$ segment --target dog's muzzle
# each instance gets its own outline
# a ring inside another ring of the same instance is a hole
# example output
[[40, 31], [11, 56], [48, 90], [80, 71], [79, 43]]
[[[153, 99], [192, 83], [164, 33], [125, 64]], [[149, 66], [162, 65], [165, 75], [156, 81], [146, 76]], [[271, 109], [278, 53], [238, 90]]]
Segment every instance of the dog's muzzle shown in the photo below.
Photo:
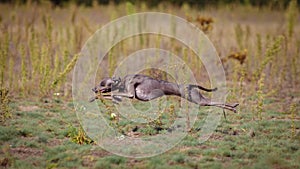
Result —
[[93, 92], [98, 93], [98, 92], [102, 93], [106, 93], [111, 91], [111, 89], [109, 88], [103, 87], [105, 88], [102, 88], [96, 87], [92, 89]]

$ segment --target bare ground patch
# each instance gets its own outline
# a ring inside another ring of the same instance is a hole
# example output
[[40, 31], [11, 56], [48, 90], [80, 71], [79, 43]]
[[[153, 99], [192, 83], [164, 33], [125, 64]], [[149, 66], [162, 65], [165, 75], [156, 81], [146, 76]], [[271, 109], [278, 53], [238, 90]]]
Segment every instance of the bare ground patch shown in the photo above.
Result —
[[22, 105], [18, 106], [19, 110], [22, 111], [32, 111], [40, 109], [38, 106], [25, 106]]
[[10, 153], [14, 156], [18, 158], [23, 160], [29, 157], [36, 156], [42, 156], [44, 152], [43, 150], [35, 148], [23, 147], [17, 147], [15, 148], [10, 148]]

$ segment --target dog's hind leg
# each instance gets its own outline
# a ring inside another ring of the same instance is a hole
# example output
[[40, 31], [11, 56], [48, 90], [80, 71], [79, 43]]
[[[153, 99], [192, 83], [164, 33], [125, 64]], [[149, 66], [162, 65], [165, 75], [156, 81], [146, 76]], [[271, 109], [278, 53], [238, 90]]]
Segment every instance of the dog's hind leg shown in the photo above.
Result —
[[231, 106], [229, 106], [225, 104], [210, 102], [205, 102], [198, 104], [201, 106], [214, 106], [225, 109], [232, 111], [235, 113], [236, 113], [236, 108]]
[[203, 106], [212, 106], [223, 107], [236, 108], [239, 104], [238, 103], [232, 104], [234, 105], [224, 103], [216, 102], [212, 102], [208, 99], [207, 99], [204, 101], [199, 103], [199, 104], [203, 104]]
[[191, 89], [195, 88], [208, 92], [212, 92], [217, 91], [217, 88], [213, 88], [211, 89], [203, 87], [199, 85], [194, 85], [190, 84], [189, 86], [188, 84], [188, 90], [193, 90]]
[[117, 103], [122, 101], [121, 97], [117, 96], [105, 95], [101, 95], [103, 96], [95, 96], [90, 99], [89, 98], [89, 102], [92, 102], [96, 100], [97, 99], [101, 99], [101, 98], [109, 100], [112, 100], [113, 102], [119, 104]]
[[232, 105], [224, 103], [214, 102], [213, 102], [209, 99], [204, 97], [200, 92], [195, 89], [193, 89], [189, 91], [189, 95], [188, 100], [201, 106], [214, 106], [229, 110], [235, 112], [236, 112], [236, 110], [235, 108], [240, 104], [236, 104], [238, 103]]

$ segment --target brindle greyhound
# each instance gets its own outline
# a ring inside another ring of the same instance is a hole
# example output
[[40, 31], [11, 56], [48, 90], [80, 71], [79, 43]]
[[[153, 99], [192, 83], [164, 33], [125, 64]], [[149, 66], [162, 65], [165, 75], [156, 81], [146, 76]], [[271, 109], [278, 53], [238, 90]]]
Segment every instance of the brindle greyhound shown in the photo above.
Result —
[[[236, 103], [232, 105], [228, 104], [215, 102], [211, 102], [210, 99], [204, 97], [197, 89], [203, 90], [207, 92], [212, 92], [217, 90], [217, 88], [212, 89], [208, 89], [198, 85], [180, 85], [173, 83], [161, 80], [154, 79], [148, 76], [137, 74], [135, 75], [129, 75], [125, 76], [122, 81], [120, 78], [105, 78], [101, 81], [99, 85], [92, 89], [96, 93], [105, 94], [114, 91], [111, 95], [103, 95], [102, 97], [106, 99], [110, 99], [116, 102], [120, 102], [122, 97], [125, 97], [133, 99], [137, 99], [143, 101], [149, 101], [155, 99], [164, 95], [175, 95], [183, 98], [193, 103], [197, 104], [201, 106], [214, 106], [229, 110], [235, 112], [236, 112], [236, 107], [240, 104]], [[100, 96], [96, 96], [89, 100], [92, 102]], [[186, 90], [188, 95], [186, 97]]]

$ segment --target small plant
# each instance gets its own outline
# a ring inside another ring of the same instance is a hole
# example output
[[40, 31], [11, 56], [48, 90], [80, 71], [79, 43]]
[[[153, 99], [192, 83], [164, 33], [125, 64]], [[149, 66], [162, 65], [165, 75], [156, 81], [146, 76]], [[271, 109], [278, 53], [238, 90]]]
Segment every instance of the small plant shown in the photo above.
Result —
[[28, 80], [28, 73], [25, 61], [27, 60], [26, 57], [25, 49], [24, 46], [21, 46], [20, 53], [22, 61], [21, 62], [21, 94], [24, 96], [26, 96], [28, 91], [27, 86], [26, 87]]
[[127, 1], [126, 4], [126, 11], [127, 15], [134, 14], [132, 13], [136, 13], [135, 6], [129, 1]]
[[169, 111], [170, 119], [169, 125], [171, 126], [175, 121], [176, 120], [175, 107], [173, 104], [171, 104], [168, 110]]
[[71, 125], [69, 126], [68, 137], [71, 138], [71, 141], [78, 144], [92, 144], [93, 142], [94, 141], [90, 139], [86, 134], [81, 126], [77, 129]]
[[105, 159], [105, 160], [110, 162], [110, 163], [118, 165], [126, 162], [126, 158], [119, 156], [109, 156], [103, 159]]
[[10, 150], [10, 146], [7, 144], [3, 145], [1, 147], [0, 154], [1, 152], [0, 162], [0, 166], [6, 168], [10, 168], [13, 164], [15, 162], [15, 158], [14, 158], [13, 154], [11, 154]]
[[51, 69], [50, 71], [49, 54], [49, 50], [47, 46], [45, 44], [42, 48], [41, 53], [41, 57], [39, 67], [40, 79], [39, 88], [42, 96], [46, 96], [49, 92], [48, 87], [49, 89], [49, 83], [51, 75], [50, 73]]
[[154, 129], [152, 125], [146, 125], [145, 127], [140, 129], [140, 131], [146, 135], [154, 135], [158, 133], [157, 129], [156, 131], [155, 128]]
[[31, 65], [31, 71], [32, 81], [36, 81], [38, 77], [39, 72], [40, 60], [40, 50], [38, 46], [38, 39], [36, 31], [33, 26], [30, 31], [31, 31], [31, 35], [29, 45], [29, 53], [30, 57], [29, 58]]
[[0, 121], [1, 123], [5, 121], [6, 119], [11, 117], [12, 116], [9, 106], [9, 101], [8, 96], [9, 90], [5, 88], [1, 88], [3, 89], [0, 89], [0, 102], [1, 100], [0, 105]]
[[8, 73], [9, 81], [8, 85], [9, 85], [11, 89], [14, 89], [15, 85], [14, 87], [15, 84], [14, 83], [14, 75], [13, 77], [14, 73], [14, 68], [15, 62], [13, 58], [10, 58], [9, 61], [9, 72]]
[[235, 28], [235, 31], [236, 39], [240, 49], [244, 48], [243, 42], [244, 38], [244, 32], [240, 24], [237, 24]]
[[73, 69], [78, 59], [79, 55], [80, 54], [75, 54], [72, 60], [68, 63], [63, 71], [64, 72], [59, 73], [59, 74], [52, 83], [52, 88], [55, 88], [58, 84], [58, 83], [64, 79], [65, 79], [66, 75]]
[[241, 68], [240, 74], [241, 72], [240, 76], [239, 83], [240, 86], [239, 88], [239, 92], [240, 100], [241, 98], [243, 102], [243, 94], [244, 86], [244, 82], [246, 75], [246, 69], [243, 65]]
[[212, 23], [213, 25], [214, 21], [213, 18], [209, 17], [205, 17], [199, 16], [196, 18], [196, 20], [201, 30], [207, 33], [208, 32], [212, 30], [213, 28]]
[[296, 87], [296, 85], [298, 77], [298, 75], [297, 70], [298, 66], [297, 62], [298, 58], [296, 53], [292, 59], [291, 68], [292, 71], [293, 87]]
[[298, 14], [297, 4], [297, 0], [291, 0], [289, 3], [289, 5], [287, 9], [286, 16], [287, 22], [287, 26], [289, 38], [291, 38], [293, 36], [295, 24], [297, 22]]
[[241, 65], [244, 63], [248, 53], [248, 50], [246, 49], [243, 50], [238, 52], [232, 52], [226, 57], [221, 60], [224, 62], [225, 62], [229, 59], [233, 59], [239, 61]]
[[195, 23], [197, 27], [198, 26], [204, 33], [206, 33], [210, 32], [213, 28], [212, 23], [213, 25], [214, 21], [212, 17], [197, 16], [195, 19], [192, 17], [188, 15], [186, 15], [186, 19], [190, 22]]
[[295, 118], [296, 108], [296, 104], [294, 103], [290, 105], [290, 110], [289, 111], [291, 115], [291, 121], [292, 119], [291, 126], [292, 132], [291, 133], [292, 137], [295, 137], [296, 135], [296, 131]]
[[255, 51], [257, 51], [255, 55], [256, 55], [256, 60], [259, 61], [260, 56], [261, 58], [262, 52], [262, 39], [260, 34], [257, 34], [256, 37], [257, 50]]
[[5, 72], [7, 68], [6, 62], [8, 57], [9, 47], [9, 34], [7, 33], [4, 38], [5, 38], [4, 40], [4, 44], [0, 44], [0, 60], [1, 58], [0, 67], [0, 87], [2, 88], [4, 86], [5, 76]]
[[257, 115], [260, 120], [262, 120], [263, 104], [265, 96], [264, 91], [263, 93], [264, 85], [265, 75], [263, 72], [258, 82], [257, 98], [256, 107]]
[[247, 47], [249, 47], [250, 39], [249, 41], [251, 34], [251, 30], [249, 25], [246, 26], [246, 30], [245, 43], [245, 47], [249, 48]]
[[161, 127], [163, 125], [162, 118], [163, 114], [164, 113], [160, 112], [157, 118], [158, 119], [153, 120], [152, 123], [154, 127]]
[[[186, 106], [183, 108], [183, 113], [185, 114], [186, 118], [186, 127], [188, 128], [186, 128], [189, 133], [191, 131], [190, 120], [189, 108], [189, 104], [185, 104], [182, 106]], [[187, 97], [189, 93], [188, 88], [185, 88], [184, 91], [185, 97]], [[187, 84], [186, 81], [186, 79], [183, 83], [183, 84]], [[186, 101], [187, 100], [183, 101], [186, 102]]]
[[185, 162], [185, 156], [181, 154], [177, 154], [173, 156], [172, 160], [176, 163], [181, 163], [181, 164]]
[[53, 23], [52, 18], [49, 16], [45, 16], [44, 14], [43, 18], [44, 24], [46, 28], [46, 35], [48, 40], [49, 50], [52, 44], [52, 39]]
[[278, 36], [275, 40], [273, 44], [268, 47], [266, 52], [264, 60], [262, 62], [259, 67], [254, 73], [254, 79], [255, 81], [261, 78], [260, 77], [260, 76], [268, 63], [272, 62], [272, 61], [277, 53], [279, 53], [281, 49], [281, 44], [284, 39], [284, 37], [282, 36]]

